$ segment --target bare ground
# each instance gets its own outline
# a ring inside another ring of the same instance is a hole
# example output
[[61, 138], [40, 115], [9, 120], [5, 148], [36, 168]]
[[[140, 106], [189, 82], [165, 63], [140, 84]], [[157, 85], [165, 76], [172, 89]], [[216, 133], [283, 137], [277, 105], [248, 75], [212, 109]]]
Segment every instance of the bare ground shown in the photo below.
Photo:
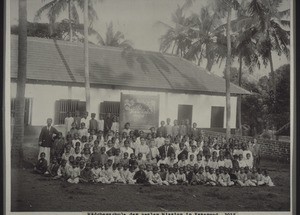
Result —
[[[11, 174], [12, 179], [11, 188], [11, 210], [14, 211], [87, 211], [290, 211], [290, 181], [289, 164], [282, 164], [266, 160], [262, 160], [262, 168], [267, 168], [271, 177], [276, 185], [275, 187], [230, 187], [232, 188], [222, 187], [190, 186], [153, 186], [131, 185], [70, 184], [66, 182], [53, 180], [39, 175], [33, 174], [30, 169], [12, 169]], [[30, 138], [24, 146], [24, 152], [28, 162], [33, 162], [38, 153], [37, 148], [37, 141]]]

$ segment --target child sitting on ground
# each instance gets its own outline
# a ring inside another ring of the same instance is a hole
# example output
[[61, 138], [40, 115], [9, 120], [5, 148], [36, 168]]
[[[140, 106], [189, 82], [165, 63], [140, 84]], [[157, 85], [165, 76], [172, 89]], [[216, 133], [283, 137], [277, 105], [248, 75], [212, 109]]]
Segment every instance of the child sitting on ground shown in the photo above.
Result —
[[70, 176], [67, 181], [70, 183], [74, 183], [75, 184], [79, 183], [80, 169], [78, 166], [77, 162], [73, 162], [72, 167], [70, 170]]
[[146, 176], [146, 174], [144, 170], [145, 168], [143, 164], [141, 164], [140, 166], [139, 164], [139, 169], [135, 174], [133, 179], [137, 181], [135, 182], [138, 184], [145, 184], [149, 181], [148, 180]]
[[105, 163], [107, 164], [104, 164], [104, 169], [103, 171], [104, 179], [102, 183], [108, 184], [112, 184], [110, 183], [114, 182], [113, 173], [112, 168], [110, 168], [109, 163]]
[[54, 157], [53, 156], [52, 161], [48, 167], [47, 172], [46, 170], [45, 175], [52, 176], [50, 177], [55, 177], [57, 174], [58, 168], [59, 170], [59, 165], [56, 157]]
[[232, 182], [230, 176], [228, 173], [228, 169], [226, 168], [221, 168], [219, 169], [220, 173], [219, 176], [218, 181], [220, 185], [225, 187], [228, 186], [233, 186], [234, 184], [233, 180]]
[[204, 169], [201, 165], [201, 167], [199, 167], [198, 173], [196, 175], [196, 180], [198, 185], [202, 185], [206, 183], [206, 176], [204, 174]]
[[180, 167], [179, 170], [179, 172], [176, 177], [177, 179], [177, 183], [181, 185], [181, 184], [183, 185], [187, 185], [188, 183], [186, 179], [186, 175], [185, 175], [183, 167]]
[[114, 181], [114, 183], [126, 183], [124, 182], [126, 181], [122, 180], [119, 170], [117, 169], [117, 165], [115, 162], [112, 166], [112, 174]]
[[164, 184], [162, 182], [162, 180], [159, 173], [158, 172], [158, 168], [159, 167], [155, 166], [153, 168], [153, 173], [150, 177], [149, 179], [149, 183], [152, 185], [160, 185]]
[[46, 153], [42, 152], [40, 153], [40, 157], [37, 162], [35, 166], [34, 167], [34, 172], [41, 174], [43, 174], [47, 171], [48, 163], [47, 165], [47, 160], [45, 158], [45, 154]]
[[167, 175], [166, 180], [167, 181], [169, 185], [176, 185], [177, 183], [177, 179], [174, 173], [174, 171], [172, 167], [171, 168], [170, 166], [169, 171]]
[[241, 187], [248, 186], [247, 179], [248, 181], [247, 176], [244, 171], [244, 168], [240, 168], [240, 170], [238, 174], [237, 175], [238, 180], [237, 178], [237, 184], [241, 186]]
[[208, 173], [206, 177], [207, 179], [206, 185], [215, 186], [217, 185], [217, 178], [215, 172], [216, 171], [212, 168], [209, 169], [209, 175]]
[[129, 172], [126, 178], [125, 177], [126, 183], [130, 184], [134, 184], [136, 183], [136, 179], [134, 179], [136, 172], [135, 174], [135, 170], [134, 166], [131, 166], [129, 170]]
[[[80, 171], [80, 175], [79, 180], [81, 183], [85, 183], [92, 182], [93, 180], [93, 172], [91, 171], [91, 167], [89, 163], [85, 164], [85, 167]], [[84, 162], [82, 161], [80, 162], [84, 164]]]
[[263, 175], [262, 179], [265, 185], [270, 186], [275, 186], [270, 177], [268, 174], [267, 170], [264, 170], [262, 175]]
[[57, 174], [57, 175], [52, 178], [54, 179], [58, 179], [60, 178], [67, 179], [68, 175], [67, 174], [67, 167], [66, 169], [67, 160], [63, 160], [65, 159], [61, 160], [61, 163], [58, 169]]

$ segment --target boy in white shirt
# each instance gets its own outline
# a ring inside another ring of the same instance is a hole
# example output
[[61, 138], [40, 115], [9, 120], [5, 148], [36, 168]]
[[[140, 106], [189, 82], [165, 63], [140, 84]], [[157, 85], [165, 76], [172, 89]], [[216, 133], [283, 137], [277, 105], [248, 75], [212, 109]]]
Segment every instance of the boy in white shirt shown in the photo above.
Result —
[[128, 140], [125, 140], [124, 143], [124, 147], [122, 147], [120, 148], [121, 152], [121, 154], [125, 154], [123, 153], [127, 152], [129, 156], [131, 154], [135, 152], [133, 150], [130, 146], [130, 144]]
[[238, 158], [239, 168], [245, 168], [247, 165], [244, 159], [243, 160], [243, 155], [241, 154], [239, 154], [239, 160]]
[[246, 156], [245, 162], [247, 167], [251, 170], [253, 167], [253, 159], [250, 154], [251, 153], [247, 153]]
[[159, 173], [158, 172], [158, 168], [159, 167], [155, 166], [153, 168], [153, 173], [150, 177], [149, 179], [149, 183], [152, 185], [160, 185], [164, 184], [162, 182], [162, 180]]
[[74, 183], [75, 184], [79, 183], [80, 169], [78, 166], [79, 165], [75, 162], [73, 162], [72, 167], [70, 170], [70, 177], [67, 181], [70, 183]]

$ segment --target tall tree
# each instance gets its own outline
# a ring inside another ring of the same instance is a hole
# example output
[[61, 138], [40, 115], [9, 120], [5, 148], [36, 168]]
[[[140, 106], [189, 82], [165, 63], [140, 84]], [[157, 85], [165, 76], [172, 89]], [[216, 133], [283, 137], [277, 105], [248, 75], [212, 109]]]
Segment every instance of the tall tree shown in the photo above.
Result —
[[[55, 27], [54, 25], [58, 17], [67, 9], [68, 11], [68, 19], [64, 19], [68, 21], [69, 31], [69, 40], [72, 41], [73, 39], [74, 30], [75, 26], [79, 24], [79, 17], [77, 9], [78, 6], [82, 11], [83, 9], [85, 0], [53, 0], [49, 2], [48, 2], [37, 11], [35, 17], [34, 21], [39, 21], [41, 17], [44, 13], [46, 13], [48, 18], [51, 25], [50, 26], [51, 34], [55, 33]], [[88, 13], [89, 19], [93, 21], [94, 20], [98, 19], [97, 14], [93, 7], [93, 2], [89, 2], [89, 9]]]
[[85, 84], [86, 102], [86, 111], [90, 112], [90, 88], [89, 69], [89, 52], [88, 43], [89, 45], [88, 37], [89, 19], [88, 13], [89, 7], [88, 9], [89, 1], [90, 0], [85, 0], [84, 3], [84, 61], [85, 79]]
[[216, 9], [220, 15], [220, 17], [226, 17], [226, 31], [227, 47], [226, 68], [225, 72], [226, 90], [226, 137], [227, 141], [230, 138], [231, 134], [230, 122], [231, 120], [231, 114], [230, 93], [230, 73], [232, 53], [231, 47], [232, 43], [231, 38], [231, 28], [232, 14], [232, 10], [235, 9], [237, 10], [239, 8], [239, 4], [237, 0], [217, 0], [214, 2], [216, 6]]
[[267, 65], [269, 62], [273, 85], [273, 92], [276, 96], [276, 80], [275, 76], [273, 63], [272, 52], [277, 52], [278, 55], [284, 54], [287, 57], [289, 57], [290, 32], [288, 29], [290, 25], [290, 21], [286, 19], [290, 16], [290, 9], [279, 11], [280, 4], [282, 3], [282, 0], [252, 0], [248, 7], [248, 11], [254, 21], [256, 29], [260, 32], [257, 37], [259, 52], [265, 65]]
[[205, 56], [207, 60], [206, 68], [209, 72], [214, 64], [214, 60], [216, 56], [216, 48], [215, 48], [218, 44], [217, 39], [223, 31], [218, 28], [220, 26], [221, 22], [217, 13], [215, 11], [214, 13], [210, 12], [210, 8], [208, 6], [201, 9], [199, 14], [192, 14], [188, 19], [189, 21], [190, 31], [189, 35], [192, 41], [192, 43], [189, 48], [186, 54], [186, 58], [189, 59], [196, 60], [199, 67], [202, 59]]
[[164, 26], [167, 30], [167, 31], [164, 35], [160, 37], [160, 50], [164, 53], [170, 51], [171, 48], [171, 54], [175, 54], [181, 57], [184, 57], [191, 43], [191, 39], [190, 39], [188, 34], [190, 28], [188, 20], [185, 16], [184, 11], [186, 9], [185, 5], [181, 6], [177, 5], [177, 9], [176, 10], [172, 15], [171, 19], [175, 26], [171, 26], [163, 22], [158, 22], [157, 24]]
[[24, 124], [25, 102], [25, 92], [27, 69], [27, 0], [19, 0], [19, 26], [18, 49], [18, 66], [17, 89], [16, 99], [15, 114], [15, 119], [13, 139], [12, 150], [12, 166], [22, 166], [23, 158], [23, 154], [22, 145], [24, 141]]

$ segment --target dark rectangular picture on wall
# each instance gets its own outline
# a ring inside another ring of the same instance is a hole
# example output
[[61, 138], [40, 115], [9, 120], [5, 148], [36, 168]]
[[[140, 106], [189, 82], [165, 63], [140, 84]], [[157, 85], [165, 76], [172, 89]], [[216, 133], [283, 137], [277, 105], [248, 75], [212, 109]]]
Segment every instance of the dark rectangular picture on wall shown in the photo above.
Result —
[[155, 127], [158, 125], [159, 117], [159, 96], [145, 95], [122, 94], [121, 94], [120, 117], [120, 126], [121, 130], [124, 127], [125, 123], [130, 122], [132, 129], [138, 129], [149, 130], [150, 127]]

